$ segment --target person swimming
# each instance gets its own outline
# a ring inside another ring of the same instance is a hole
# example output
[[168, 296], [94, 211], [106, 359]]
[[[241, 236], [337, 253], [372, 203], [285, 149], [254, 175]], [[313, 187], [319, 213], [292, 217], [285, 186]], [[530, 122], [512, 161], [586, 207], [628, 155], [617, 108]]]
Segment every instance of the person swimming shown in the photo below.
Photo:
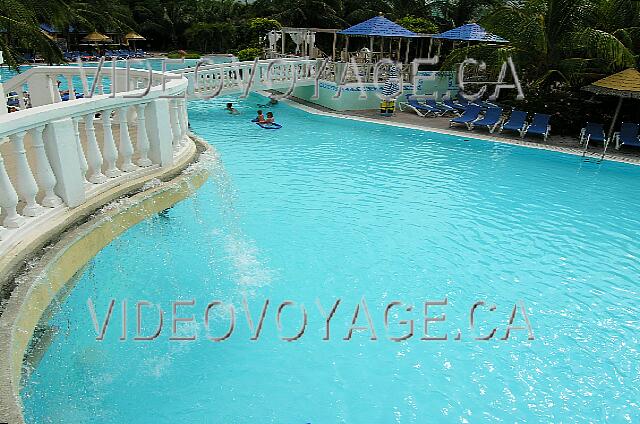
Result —
[[226, 106], [226, 111], [227, 111], [231, 114], [239, 114], [239, 112], [238, 110], [234, 108], [232, 103], [227, 103]]
[[267, 124], [271, 124], [275, 122], [274, 117], [272, 112], [268, 112], [266, 118], [258, 122], [260, 123]]
[[276, 96], [269, 96], [269, 102], [265, 104], [261, 104], [257, 106], [262, 107], [270, 107], [274, 106], [278, 104], [278, 100], [274, 97]]
[[263, 122], [265, 120], [262, 109], [257, 111], [257, 116], [255, 120], [257, 122]]

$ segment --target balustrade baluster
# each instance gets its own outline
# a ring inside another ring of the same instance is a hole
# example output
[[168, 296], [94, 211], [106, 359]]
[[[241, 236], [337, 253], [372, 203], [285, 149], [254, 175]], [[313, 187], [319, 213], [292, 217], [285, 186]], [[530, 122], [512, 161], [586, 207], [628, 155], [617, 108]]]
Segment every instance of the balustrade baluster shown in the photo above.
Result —
[[70, 75], [66, 76], [69, 94], [69, 100], [73, 100], [76, 98], [75, 95], [75, 91], [73, 83], [73, 77]]
[[126, 106], [119, 109], [118, 113], [119, 121], [119, 132], [120, 136], [119, 151], [123, 159], [122, 166], [122, 170], [125, 172], [131, 172], [138, 168], [132, 163], [132, 156], [134, 152], [128, 128], [128, 115], [129, 108]]
[[87, 156], [86, 156], [89, 172], [88, 181], [95, 184], [99, 184], [104, 182], [108, 179], [106, 177], [102, 172], [103, 158], [96, 137], [94, 123], [94, 113], [90, 113], [84, 117], [85, 125], [85, 130], [87, 138]]
[[79, 122], [81, 118], [77, 117], [72, 118], [74, 129], [76, 148], [77, 153], [80, 164], [80, 168], [82, 173], [82, 177], [86, 183], [88, 183], [87, 176], [88, 169], [88, 165], [87, 161], [82, 144], [81, 139], [79, 128]]
[[30, 130], [35, 161], [35, 178], [39, 187], [44, 193], [44, 197], [41, 203], [43, 206], [51, 208], [61, 205], [64, 202], [53, 192], [57, 181], [46, 154], [43, 137], [44, 124]]
[[24, 144], [24, 138], [27, 132], [19, 132], [10, 136], [10, 143], [13, 150], [16, 169], [15, 187], [20, 199], [27, 204], [24, 208], [22, 214], [29, 217], [35, 217], [42, 213], [42, 207], [36, 203], [36, 196], [38, 192], [38, 186], [29, 165]]
[[104, 172], [105, 175], [110, 178], [114, 178], [121, 175], [121, 171], [116, 167], [116, 162], [118, 158], [118, 153], [113, 135], [111, 115], [113, 111], [112, 109], [106, 109], [101, 112], [101, 117], [103, 133], [103, 146], [102, 153], [106, 168]]
[[21, 216], [17, 213], [18, 196], [10, 180], [4, 165], [4, 161], [0, 153], [0, 207], [2, 210], [5, 217], [1, 224], [8, 228], [17, 228], [25, 222], [25, 218]]
[[178, 146], [181, 141], [181, 131], [178, 113], [179, 113], [178, 99], [172, 99], [170, 102], [170, 120], [173, 137], [173, 144], [174, 148]]
[[152, 161], [148, 158], [148, 154], [150, 146], [146, 128], [145, 111], [147, 104], [139, 104], [136, 106], [137, 116], [137, 141], [136, 145], [139, 157], [137, 164], [142, 167], [147, 167], [152, 165]]

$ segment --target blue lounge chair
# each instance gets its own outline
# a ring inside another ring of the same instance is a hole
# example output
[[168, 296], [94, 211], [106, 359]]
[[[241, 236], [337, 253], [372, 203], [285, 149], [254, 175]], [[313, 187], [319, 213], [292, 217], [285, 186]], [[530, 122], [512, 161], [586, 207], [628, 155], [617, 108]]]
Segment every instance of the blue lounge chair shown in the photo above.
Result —
[[540, 114], [536, 113], [533, 118], [532, 123], [526, 126], [522, 134], [523, 139], [525, 136], [530, 134], [543, 136], [545, 143], [550, 133], [551, 128], [549, 124], [550, 119], [550, 115], [546, 114]]
[[581, 130], [580, 137], [580, 145], [584, 144], [583, 157], [586, 152], [588, 148], [590, 142], [599, 142], [604, 144], [603, 158], [605, 155], [609, 141], [605, 134], [603, 124], [597, 123], [587, 122], [586, 126]]
[[500, 129], [501, 134], [504, 130], [518, 132], [518, 134], [522, 136], [526, 124], [527, 112], [515, 110], [513, 110], [508, 120], [503, 123]]
[[459, 117], [453, 118], [450, 122], [450, 128], [454, 124], [462, 124], [466, 125], [468, 129], [472, 129], [472, 123], [477, 120], [481, 111], [480, 107], [476, 105], [470, 104], [466, 109], [464, 113]]
[[626, 145], [636, 147], [640, 147], [640, 140], [639, 136], [640, 128], [640, 124], [632, 123], [627, 123], [623, 122], [621, 126], [620, 132], [615, 133], [614, 137], [616, 145], [616, 149], [619, 149], [622, 145]]
[[478, 99], [478, 100], [473, 101], [472, 103], [477, 105], [484, 109], [487, 109], [499, 107], [499, 106], [493, 103], [481, 100]]
[[456, 103], [450, 98], [445, 98], [447, 99], [443, 99], [443, 105], [457, 112], [464, 112], [466, 108], [466, 106], [464, 106], [458, 103]]
[[492, 107], [487, 110], [485, 115], [482, 119], [475, 121], [471, 123], [469, 129], [473, 129], [476, 127], [486, 127], [490, 133], [493, 133], [498, 125], [502, 122], [502, 115], [503, 109], [499, 107]]
[[411, 109], [417, 114], [422, 117], [424, 117], [431, 113], [436, 116], [440, 116], [443, 112], [436, 104], [432, 105], [420, 103], [415, 97], [411, 96], [407, 96], [407, 103], [404, 104]]
[[459, 116], [459, 112], [453, 107], [449, 105], [448, 105], [444, 102], [440, 103], [436, 103], [435, 100], [430, 99], [426, 101], [429, 105], [431, 101], [439, 108], [443, 111], [443, 115], [445, 113], [453, 113]]

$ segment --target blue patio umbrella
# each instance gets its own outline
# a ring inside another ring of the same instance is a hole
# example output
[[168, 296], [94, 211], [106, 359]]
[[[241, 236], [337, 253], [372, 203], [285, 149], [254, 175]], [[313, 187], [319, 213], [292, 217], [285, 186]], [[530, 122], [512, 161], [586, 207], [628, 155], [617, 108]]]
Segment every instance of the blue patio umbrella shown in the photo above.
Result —
[[460, 41], [466, 41], [470, 42], [472, 41], [496, 43], [507, 43], [510, 41], [491, 33], [487, 32], [484, 28], [479, 25], [474, 23], [470, 23], [439, 34], [433, 35], [432, 38], [437, 39], [444, 39]]
[[377, 16], [368, 20], [341, 31], [337, 34], [352, 36], [363, 36], [386, 37], [417, 37], [419, 35], [391, 21], [383, 16]]
[[[412, 38], [419, 37], [419, 35], [393, 22], [381, 15], [380, 15], [355, 25], [337, 33], [346, 36], [346, 43], [345, 50], [348, 51], [349, 41], [349, 36], [370, 37], [370, 50], [373, 50], [373, 37], [381, 37], [381, 41], [387, 38], [396, 38], [400, 39], [405, 38]], [[385, 42], [381, 42], [381, 46], [383, 46]], [[380, 49], [383, 50], [384, 46]]]

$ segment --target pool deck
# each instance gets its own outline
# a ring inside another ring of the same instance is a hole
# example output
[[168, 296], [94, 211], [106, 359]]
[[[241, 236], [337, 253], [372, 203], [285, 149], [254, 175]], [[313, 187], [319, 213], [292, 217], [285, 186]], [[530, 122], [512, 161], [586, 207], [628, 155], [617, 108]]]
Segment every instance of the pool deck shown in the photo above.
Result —
[[[466, 136], [478, 139], [524, 146], [534, 148], [557, 151], [582, 156], [583, 150], [578, 137], [573, 137], [553, 135], [553, 127], [551, 136], [545, 141], [540, 137], [528, 137], [523, 139], [514, 134], [501, 134], [497, 133], [491, 134], [486, 129], [477, 129], [470, 131], [463, 126], [449, 127], [450, 117], [420, 117], [412, 111], [406, 110], [402, 112], [398, 111], [392, 116], [382, 116], [374, 110], [339, 112], [296, 98], [290, 98], [284, 101], [293, 106], [311, 113], [370, 122], [381, 123], [394, 126], [424, 130], [459, 136]], [[605, 160], [621, 162], [640, 165], [640, 150], [623, 146], [620, 150], [616, 150], [613, 141], [607, 149]], [[590, 146], [585, 157], [599, 160], [602, 156], [603, 149], [601, 145]]]

